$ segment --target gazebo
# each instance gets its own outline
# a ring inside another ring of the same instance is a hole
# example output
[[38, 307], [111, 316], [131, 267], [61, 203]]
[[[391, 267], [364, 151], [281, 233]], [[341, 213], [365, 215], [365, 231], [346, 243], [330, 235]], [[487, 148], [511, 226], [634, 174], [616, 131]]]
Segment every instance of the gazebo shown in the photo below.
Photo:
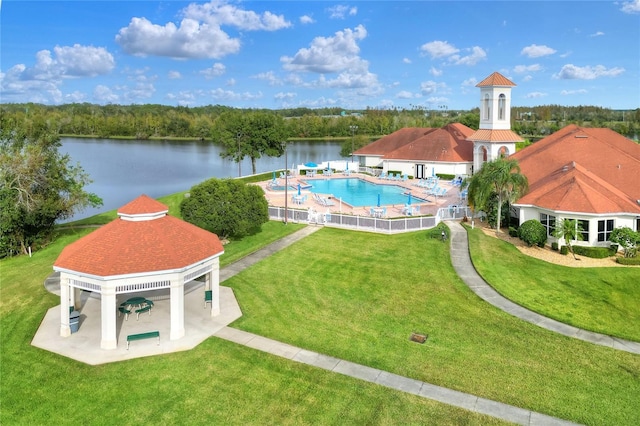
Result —
[[170, 340], [176, 340], [185, 336], [184, 317], [184, 285], [198, 278], [204, 278], [204, 288], [211, 291], [211, 317], [220, 315], [219, 278], [219, 257], [225, 252], [217, 235], [169, 215], [167, 206], [143, 194], [117, 210], [118, 218], [88, 235], [65, 247], [55, 262], [53, 270], [60, 273], [60, 290], [61, 306], [60, 335], [65, 338], [71, 335], [69, 310], [78, 307], [81, 290], [99, 293], [101, 302], [101, 349], [113, 349], [117, 348], [116, 320], [118, 311], [117, 296], [131, 293], [169, 289], [170, 309]]

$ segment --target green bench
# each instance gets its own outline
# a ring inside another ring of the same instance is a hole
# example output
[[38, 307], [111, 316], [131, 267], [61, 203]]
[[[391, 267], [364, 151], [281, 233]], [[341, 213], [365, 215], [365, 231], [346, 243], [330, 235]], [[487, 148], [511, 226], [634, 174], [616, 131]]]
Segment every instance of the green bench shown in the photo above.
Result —
[[129, 350], [129, 346], [131, 341], [140, 340], [151, 338], [157, 338], [158, 340], [158, 346], [160, 343], [160, 336], [159, 331], [153, 331], [149, 332], [129, 335], [127, 337], [127, 350]]

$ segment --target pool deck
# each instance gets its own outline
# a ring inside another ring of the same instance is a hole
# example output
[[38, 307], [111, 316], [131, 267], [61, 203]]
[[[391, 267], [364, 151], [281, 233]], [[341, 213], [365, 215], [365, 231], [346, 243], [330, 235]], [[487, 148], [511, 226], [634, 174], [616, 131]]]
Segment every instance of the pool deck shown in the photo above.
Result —
[[[426, 189], [416, 185], [417, 181], [412, 178], [406, 181], [381, 179], [367, 174], [355, 173], [348, 175], [338, 172], [330, 176], [320, 175], [315, 177], [299, 176], [290, 176], [288, 180], [291, 188], [297, 188], [298, 183], [304, 186], [316, 180], [354, 178], [359, 178], [378, 185], [391, 185], [403, 187], [415, 197], [426, 198], [427, 202], [413, 198], [412, 206], [420, 206], [420, 215], [435, 215], [438, 209], [452, 205], [467, 205], [466, 201], [460, 199], [459, 187], [454, 185], [449, 181], [440, 180], [438, 185], [442, 188], [448, 189], [444, 197], [427, 196], [425, 193]], [[287, 191], [288, 199], [287, 208], [307, 210], [311, 208], [324, 212], [328, 210], [332, 213], [342, 213], [361, 216], [369, 216], [370, 209], [373, 205], [362, 207], [353, 207], [337, 199], [333, 199], [335, 206], [328, 207], [322, 206], [314, 200], [311, 189], [301, 189], [301, 195], [307, 195], [306, 201], [301, 204], [292, 203], [292, 196], [297, 193], [297, 189], [291, 189]], [[285, 191], [269, 189], [270, 180], [257, 183], [264, 189], [269, 206], [285, 207]], [[404, 204], [387, 205], [387, 218], [404, 217], [407, 215], [403, 212]], [[333, 194], [320, 194], [329, 197]], [[283, 182], [283, 177], [278, 181]]]

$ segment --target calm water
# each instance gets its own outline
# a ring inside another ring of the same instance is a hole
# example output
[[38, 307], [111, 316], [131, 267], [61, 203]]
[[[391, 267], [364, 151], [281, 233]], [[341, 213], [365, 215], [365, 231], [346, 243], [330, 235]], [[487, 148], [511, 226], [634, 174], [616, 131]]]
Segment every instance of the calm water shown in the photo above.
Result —
[[[336, 198], [340, 198], [345, 202], [355, 207], [374, 206], [378, 204], [378, 196], [380, 200], [380, 205], [407, 204], [409, 196], [405, 194], [406, 189], [395, 185], [379, 185], [356, 178], [339, 178], [341, 179], [313, 180], [308, 181], [312, 184], [311, 191], [322, 194], [332, 194]], [[417, 197], [413, 196], [413, 200], [418, 201]]]
[[[73, 164], [79, 163], [94, 181], [84, 189], [96, 194], [103, 199], [104, 205], [97, 209], [88, 209], [75, 215], [71, 220], [78, 220], [101, 212], [117, 209], [143, 193], [155, 198], [183, 191], [211, 177], [221, 178], [238, 176], [238, 163], [220, 157], [221, 148], [217, 145], [199, 142], [153, 141], [125, 141], [105, 139], [85, 139], [63, 138], [60, 152], [70, 155]], [[339, 159], [340, 142], [313, 142], [301, 141], [288, 145], [287, 156], [288, 167], [312, 161], [318, 163], [323, 161]], [[257, 160], [257, 172], [261, 173], [285, 168], [285, 156], [278, 158], [265, 157]], [[251, 162], [246, 158], [241, 165], [242, 176], [251, 174]]]

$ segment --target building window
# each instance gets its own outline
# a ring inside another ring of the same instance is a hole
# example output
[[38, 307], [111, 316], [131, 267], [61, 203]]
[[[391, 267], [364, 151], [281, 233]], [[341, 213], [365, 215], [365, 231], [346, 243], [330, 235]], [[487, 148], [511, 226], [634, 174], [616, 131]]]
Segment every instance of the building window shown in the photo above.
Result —
[[504, 94], [500, 94], [499, 96], [498, 105], [498, 119], [501, 120], [505, 120], [505, 110], [506, 98]]
[[489, 95], [487, 94], [485, 94], [484, 104], [485, 120], [489, 120], [490, 118], [490, 102]]
[[547, 236], [552, 236], [553, 233], [555, 229], [555, 225], [556, 217], [542, 213], [540, 213], [540, 222], [542, 223], [546, 230], [547, 234]]
[[610, 235], [614, 228], [614, 219], [610, 219], [606, 220], [598, 220], [598, 225], [597, 242], [604, 242], [609, 240]]
[[583, 230], [579, 232], [582, 234], [582, 241], [589, 241], [589, 221], [587, 220], [578, 220], [577, 223], [578, 227], [576, 231], [581, 228]]
[[640, 232], [640, 218], [639, 218], [637, 219], [636, 220], [636, 232]]

